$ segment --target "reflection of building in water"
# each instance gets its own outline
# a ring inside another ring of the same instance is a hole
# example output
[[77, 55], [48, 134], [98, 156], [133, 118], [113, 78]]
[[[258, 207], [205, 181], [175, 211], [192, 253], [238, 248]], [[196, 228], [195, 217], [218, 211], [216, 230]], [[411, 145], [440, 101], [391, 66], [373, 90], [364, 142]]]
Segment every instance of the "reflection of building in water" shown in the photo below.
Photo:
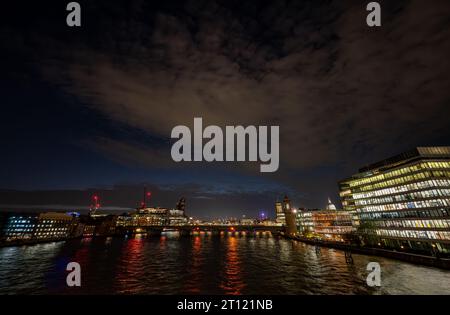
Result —
[[363, 241], [369, 245], [385, 247], [400, 250], [409, 250], [428, 253], [434, 253], [438, 252], [450, 255], [450, 147], [419, 147], [412, 150], [360, 169], [358, 173], [340, 182], [340, 194], [344, 210], [354, 213], [354, 223], [356, 231]]
[[241, 267], [242, 263], [242, 260], [239, 254], [239, 238], [232, 236], [226, 239], [226, 255], [224, 263], [224, 274], [222, 282], [220, 286], [223, 290], [224, 294], [233, 295], [240, 295], [245, 287], [245, 283], [242, 277], [242, 271]]

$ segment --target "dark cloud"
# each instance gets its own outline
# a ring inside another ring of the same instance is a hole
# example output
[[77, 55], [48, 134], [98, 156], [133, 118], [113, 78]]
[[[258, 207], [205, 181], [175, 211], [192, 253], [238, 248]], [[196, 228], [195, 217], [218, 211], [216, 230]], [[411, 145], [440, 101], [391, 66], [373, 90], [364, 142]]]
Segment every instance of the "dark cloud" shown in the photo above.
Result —
[[[280, 171], [275, 174], [255, 174], [257, 169], [245, 166], [234, 169], [242, 176], [262, 176], [280, 189], [296, 191], [307, 206], [318, 207], [327, 195], [336, 196], [336, 181], [349, 175], [362, 165], [415, 146], [436, 144], [450, 133], [448, 125], [449, 108], [450, 34], [449, 20], [450, 8], [447, 1], [417, 1], [381, 1], [383, 12], [383, 25], [380, 29], [367, 27], [365, 5], [360, 1], [320, 1], [308, 2], [286, 1], [189, 1], [185, 3], [171, 2], [156, 6], [137, 1], [112, 5], [108, 2], [86, 3], [86, 29], [68, 39], [39, 32], [30, 34], [29, 39], [12, 36], [23, 55], [30, 52], [26, 40], [31, 41], [40, 63], [34, 65], [43, 78], [94, 111], [121, 127], [133, 129], [139, 136], [123, 133], [95, 135], [87, 142], [92, 149], [118, 162], [152, 169], [177, 167], [193, 173], [193, 183], [201, 178], [200, 173], [216, 167], [229, 171], [229, 165], [203, 165], [201, 170], [193, 164], [176, 165], [170, 159], [170, 130], [177, 125], [192, 125], [193, 117], [204, 117], [204, 124], [233, 125], [280, 125]], [[200, 196], [193, 196], [197, 200], [209, 200], [202, 187]], [[215, 196], [215, 203], [232, 203]], [[249, 193], [252, 183], [242, 188]]]

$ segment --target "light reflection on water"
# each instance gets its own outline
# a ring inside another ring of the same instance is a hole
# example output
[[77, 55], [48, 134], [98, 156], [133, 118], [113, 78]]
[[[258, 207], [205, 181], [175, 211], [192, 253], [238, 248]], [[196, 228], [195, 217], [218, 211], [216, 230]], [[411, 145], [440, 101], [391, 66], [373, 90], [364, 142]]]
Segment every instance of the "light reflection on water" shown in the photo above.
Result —
[[[209, 233], [199, 233], [191, 237], [181, 237], [168, 231], [159, 238], [139, 235], [133, 238], [96, 238], [28, 246], [0, 248], [0, 294], [208, 294], [450, 294], [450, 272], [377, 257], [354, 255], [354, 265], [345, 264], [344, 252], [323, 248], [317, 250], [312, 246], [298, 242], [275, 238], [261, 234], [257, 237], [228, 235], [213, 236]], [[66, 288], [66, 265], [72, 261], [80, 262], [82, 270], [82, 288]], [[379, 262], [382, 269], [382, 288], [368, 288], [365, 282], [367, 272], [365, 268], [371, 260]]]

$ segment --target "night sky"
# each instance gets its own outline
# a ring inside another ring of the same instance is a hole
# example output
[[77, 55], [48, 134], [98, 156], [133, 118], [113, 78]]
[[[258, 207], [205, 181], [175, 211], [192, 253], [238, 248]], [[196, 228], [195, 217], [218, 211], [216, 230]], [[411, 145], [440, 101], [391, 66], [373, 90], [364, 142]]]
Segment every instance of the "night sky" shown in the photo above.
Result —
[[[160, 1], [81, 1], [82, 27], [69, 28], [66, 24], [66, 1], [43, 1], [2, 3], [0, 26], [1, 111], [0, 208], [4, 210], [38, 207], [64, 209], [87, 207], [91, 193], [101, 194], [103, 207], [120, 210], [137, 207], [145, 184], [153, 193], [151, 205], [173, 207], [180, 196], [187, 197], [187, 215], [209, 218], [246, 215], [255, 217], [261, 210], [273, 215], [273, 203], [287, 193], [297, 207], [324, 208], [328, 195], [339, 206], [337, 181], [356, 173], [360, 167], [420, 145], [450, 145], [450, 1], [379, 1], [382, 7], [382, 27], [370, 29], [366, 23], [368, 1]], [[259, 173], [259, 163], [239, 163], [173, 162], [170, 155], [172, 128], [178, 125], [193, 126], [193, 117], [203, 117], [204, 125], [280, 125], [280, 169], [275, 173]]]

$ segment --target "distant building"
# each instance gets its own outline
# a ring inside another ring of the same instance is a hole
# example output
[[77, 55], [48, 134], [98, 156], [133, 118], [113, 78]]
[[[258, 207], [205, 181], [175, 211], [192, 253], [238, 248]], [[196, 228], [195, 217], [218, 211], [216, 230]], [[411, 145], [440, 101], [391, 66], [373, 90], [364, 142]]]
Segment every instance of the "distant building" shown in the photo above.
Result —
[[276, 202], [275, 204], [276, 222], [282, 225], [286, 225], [285, 214], [283, 210], [283, 207], [281, 202]]
[[297, 212], [296, 219], [296, 223], [299, 234], [300, 234], [304, 236], [311, 236], [314, 232], [314, 223], [312, 217], [313, 210], [299, 209]]
[[342, 241], [346, 240], [348, 235], [352, 232], [352, 214], [347, 211], [338, 210], [337, 211], [333, 204], [333, 208], [328, 205], [325, 210], [315, 209], [308, 210], [304, 209], [298, 210], [297, 215], [297, 226], [300, 235], [311, 238], [315, 237], [323, 240], [338, 241]]
[[132, 226], [133, 224], [133, 220], [132, 216], [128, 213], [123, 213], [117, 216], [116, 224], [116, 227], [123, 227]]
[[35, 239], [53, 239], [66, 238], [70, 236], [72, 231], [75, 229], [77, 223], [77, 219], [72, 216], [65, 213], [53, 212], [47, 212], [39, 214], [37, 223], [35, 228], [34, 235]]
[[108, 215], [100, 221], [98, 225], [96, 226], [95, 233], [96, 236], [110, 236], [115, 234], [116, 232], [117, 223], [118, 219], [118, 216], [114, 215]]
[[38, 214], [8, 214], [4, 221], [5, 221], [3, 229], [3, 237], [6, 241], [23, 240], [30, 240], [33, 238], [35, 229], [38, 222]]
[[138, 209], [135, 213], [131, 214], [133, 225], [142, 227], [149, 226], [153, 226], [157, 225], [160, 226], [164, 225], [168, 225], [169, 221], [168, 213], [168, 209], [164, 208], [159, 208], [147, 207], [149, 208]]
[[344, 209], [352, 213], [356, 232], [366, 244], [400, 250], [407, 250], [426, 253], [450, 254], [450, 147], [419, 147], [412, 150], [360, 169], [358, 173], [351, 177], [340, 182], [340, 196]]
[[175, 209], [169, 209], [168, 211], [169, 221], [169, 225], [184, 225], [188, 223], [188, 218], [185, 213], [186, 201], [187, 200], [184, 197], [180, 198], [176, 205]]
[[320, 238], [324, 240], [339, 241], [345, 241], [347, 235], [349, 235], [352, 231], [352, 215], [348, 211], [336, 210], [331, 210], [327, 209], [322, 211], [314, 211], [311, 213], [311, 217], [313, 225], [313, 233]]
[[56, 212], [39, 213], [26, 214], [20, 213], [12, 213], [4, 215], [4, 222], [2, 232], [2, 239], [6, 241], [17, 241], [55, 239], [63, 239], [74, 236], [76, 235], [78, 220], [77, 218], [69, 214]]
[[243, 218], [240, 220], [240, 224], [243, 225], [252, 225], [256, 223], [256, 220], [251, 218]]
[[335, 205], [331, 202], [330, 198], [328, 198], [328, 203], [326, 207], [326, 210], [337, 210]]
[[149, 207], [137, 209], [136, 212], [130, 214], [130, 218], [126, 217], [122, 217], [117, 221], [117, 225], [122, 226], [133, 226], [137, 227], [154, 226], [169, 226], [184, 225], [188, 223], [188, 218], [185, 214], [186, 199], [183, 196], [177, 203], [175, 209], [159, 208]]

